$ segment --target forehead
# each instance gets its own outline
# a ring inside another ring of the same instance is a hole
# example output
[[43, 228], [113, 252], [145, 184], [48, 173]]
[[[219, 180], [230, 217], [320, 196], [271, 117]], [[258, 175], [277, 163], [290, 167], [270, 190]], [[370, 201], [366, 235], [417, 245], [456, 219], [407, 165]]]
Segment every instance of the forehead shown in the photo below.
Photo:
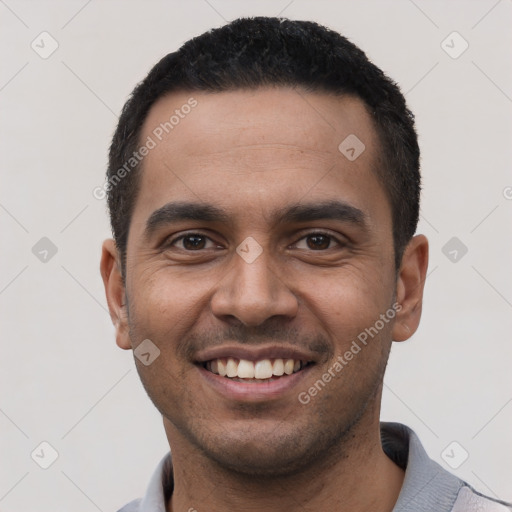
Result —
[[348, 96], [336, 96], [324, 93], [307, 93], [299, 89], [283, 88], [266, 88], [253, 90], [239, 90], [219, 93], [191, 92], [172, 93], [160, 99], [151, 109], [142, 129], [141, 143], [153, 146], [142, 162], [142, 177], [131, 227], [150, 215], [157, 208], [173, 200], [193, 200], [218, 205], [234, 215], [264, 217], [266, 208], [274, 209], [289, 200], [296, 202], [307, 196], [311, 199], [342, 198], [363, 209], [371, 209], [370, 197], [385, 210], [389, 210], [384, 192], [373, 170], [379, 150], [379, 142], [369, 114], [361, 100]]
[[372, 143], [375, 135], [371, 120], [362, 101], [354, 96], [340, 96], [324, 93], [308, 93], [300, 89], [277, 87], [249, 90], [236, 90], [222, 93], [188, 92], [173, 93], [163, 97], [153, 105], [144, 124], [142, 137], [151, 136], [162, 146], [180, 148], [176, 157], [200, 155], [206, 152], [214, 154], [226, 149], [233, 151], [255, 144], [280, 144], [294, 146], [317, 153], [337, 153], [338, 144], [348, 135], [358, 133]]

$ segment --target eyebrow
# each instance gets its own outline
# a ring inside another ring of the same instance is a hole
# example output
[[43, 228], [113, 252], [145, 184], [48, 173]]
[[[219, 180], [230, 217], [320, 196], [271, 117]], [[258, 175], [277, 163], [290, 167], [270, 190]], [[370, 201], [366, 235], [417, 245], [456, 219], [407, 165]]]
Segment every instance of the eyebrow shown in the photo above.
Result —
[[363, 211], [343, 201], [335, 200], [331, 200], [314, 203], [298, 204], [286, 207], [274, 213], [280, 223], [305, 222], [313, 220], [335, 220], [359, 225], [364, 227], [367, 223], [366, 216]]
[[[343, 201], [335, 200], [328, 200], [319, 202], [291, 205], [273, 211], [270, 217], [280, 224], [287, 223], [298, 223], [319, 220], [334, 220], [354, 224], [367, 229], [367, 218], [363, 211]], [[147, 240], [159, 229], [167, 225], [186, 220], [206, 222], [229, 223], [231, 218], [225, 210], [210, 204], [191, 202], [170, 202], [153, 212], [147, 220], [144, 235]]]
[[196, 221], [229, 223], [229, 216], [224, 210], [209, 204], [189, 202], [171, 202], [154, 211], [148, 219], [146, 223], [144, 234], [146, 238], [150, 238], [157, 230], [164, 226], [185, 220], [192, 220]]

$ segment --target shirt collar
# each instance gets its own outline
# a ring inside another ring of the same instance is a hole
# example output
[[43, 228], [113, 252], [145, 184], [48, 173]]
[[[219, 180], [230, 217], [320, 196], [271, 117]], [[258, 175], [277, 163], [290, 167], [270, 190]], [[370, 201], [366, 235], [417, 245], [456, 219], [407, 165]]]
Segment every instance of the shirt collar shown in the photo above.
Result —
[[[429, 458], [416, 434], [410, 428], [398, 423], [381, 423], [381, 433], [383, 448], [385, 452], [391, 459], [405, 470], [405, 476], [401, 491], [392, 512], [404, 512], [412, 509], [416, 512], [430, 512], [434, 510], [441, 512], [451, 511], [458, 494], [464, 482], [444, 469], [438, 464]], [[404, 468], [405, 459], [407, 462]]]

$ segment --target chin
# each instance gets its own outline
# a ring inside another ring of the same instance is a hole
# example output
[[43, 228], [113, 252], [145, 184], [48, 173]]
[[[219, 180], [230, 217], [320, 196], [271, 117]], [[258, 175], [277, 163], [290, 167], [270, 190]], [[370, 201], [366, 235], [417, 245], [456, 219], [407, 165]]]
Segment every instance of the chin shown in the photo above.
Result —
[[229, 452], [210, 451], [207, 456], [220, 467], [224, 470], [249, 477], [270, 478], [291, 476], [301, 472], [311, 465], [312, 461], [304, 458], [302, 453], [284, 453], [279, 450], [270, 452], [266, 450], [257, 449], [252, 446], [249, 448], [237, 446]]
[[205, 456], [224, 470], [247, 476], [265, 478], [292, 476], [310, 468], [316, 464], [325, 464], [328, 456], [333, 454], [335, 446], [339, 444], [339, 440], [342, 435], [329, 432], [320, 432], [316, 429], [302, 429], [298, 426], [288, 425], [288, 431], [278, 422], [273, 424], [272, 428], [262, 429], [253, 428], [237, 432], [231, 430], [227, 436], [225, 432], [220, 432], [218, 437], [214, 435], [208, 435], [208, 439], [203, 439], [201, 449]]

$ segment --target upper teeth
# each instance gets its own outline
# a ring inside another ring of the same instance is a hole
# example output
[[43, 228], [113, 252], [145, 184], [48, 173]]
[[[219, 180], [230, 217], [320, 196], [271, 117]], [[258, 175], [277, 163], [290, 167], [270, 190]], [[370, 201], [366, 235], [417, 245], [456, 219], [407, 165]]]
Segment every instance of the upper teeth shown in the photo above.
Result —
[[231, 357], [212, 360], [206, 363], [206, 368], [212, 372], [221, 376], [226, 376], [232, 378], [257, 379], [268, 379], [274, 376], [281, 376], [285, 374], [289, 375], [300, 370], [306, 364], [299, 360], [289, 359], [273, 359], [275, 360], [266, 359], [255, 361], [251, 361], [243, 359], [239, 360]]

